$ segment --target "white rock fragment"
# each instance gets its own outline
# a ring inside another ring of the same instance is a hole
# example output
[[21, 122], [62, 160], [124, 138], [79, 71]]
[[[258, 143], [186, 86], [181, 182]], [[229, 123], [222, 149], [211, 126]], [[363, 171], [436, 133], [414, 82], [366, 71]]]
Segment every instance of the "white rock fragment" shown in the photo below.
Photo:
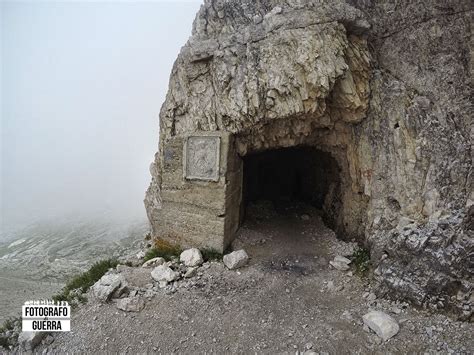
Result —
[[161, 257], [155, 257], [145, 262], [142, 266], [143, 268], [154, 267], [161, 265], [165, 263], [165, 259]]
[[346, 271], [350, 269], [349, 265], [343, 262], [332, 260], [334, 261], [329, 261], [329, 264], [336, 269], [342, 271]]
[[351, 260], [343, 256], [338, 255], [334, 257], [334, 261], [339, 262], [345, 263], [345, 264], [349, 265], [351, 262]]
[[159, 265], [151, 271], [151, 275], [154, 280], [160, 282], [160, 286], [163, 282], [165, 284], [169, 282], [171, 282], [178, 279], [180, 275], [179, 273], [173, 270], [168, 266], [164, 265]]
[[97, 299], [102, 302], [107, 302], [112, 296], [115, 291], [120, 287], [122, 283], [125, 283], [125, 278], [120, 274], [106, 274], [92, 286], [92, 295]]
[[191, 248], [184, 251], [180, 254], [180, 262], [183, 262], [185, 266], [192, 267], [198, 266], [202, 264], [204, 260], [203, 259], [202, 255], [199, 249], [195, 248]]
[[187, 269], [185, 274], [184, 275], [185, 278], [189, 278], [194, 277], [197, 273], [198, 268], [196, 267], [191, 267]]
[[119, 299], [116, 304], [117, 308], [126, 312], [138, 312], [142, 310], [144, 308], [145, 304], [144, 300], [139, 297], [127, 297], [125, 298]]
[[386, 341], [397, 334], [399, 331], [399, 326], [396, 320], [391, 317], [385, 313], [380, 311], [371, 311], [363, 316], [363, 322], [379, 336], [382, 340]]
[[279, 6], [274, 7], [269, 13], [268, 13], [263, 17], [266, 19], [267, 19], [275, 15], [282, 13], [282, 8]]
[[329, 261], [329, 264], [336, 269], [342, 271], [346, 271], [350, 269], [349, 265], [351, 262], [351, 260], [340, 255], [336, 255], [332, 261]]
[[247, 263], [249, 258], [248, 255], [245, 251], [245, 250], [241, 249], [233, 252], [224, 256], [223, 259], [224, 265], [231, 270], [239, 268], [243, 266]]
[[377, 295], [376, 297], [375, 293], [371, 292], [366, 296], [368, 297], [366, 297], [369, 302], [372, 302], [376, 300], [377, 299]]
[[333, 291], [335, 289], [335, 285], [333, 281], [328, 281], [327, 285], [327, 289], [330, 291]]
[[396, 307], [392, 307], [391, 310], [392, 313], [396, 314], [400, 314], [402, 311], [400, 308]]

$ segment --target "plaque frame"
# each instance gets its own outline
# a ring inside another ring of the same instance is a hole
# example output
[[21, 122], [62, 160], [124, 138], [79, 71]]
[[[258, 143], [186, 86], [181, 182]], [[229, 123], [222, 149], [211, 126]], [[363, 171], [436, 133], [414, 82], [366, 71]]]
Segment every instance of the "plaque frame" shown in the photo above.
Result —
[[[220, 177], [220, 170], [221, 148], [221, 138], [219, 135], [207, 134], [193, 134], [185, 138], [183, 150], [183, 178], [186, 180], [194, 180], [205, 181], [218, 182]], [[187, 172], [190, 167], [188, 165], [188, 161], [189, 153], [188, 155], [189, 141], [193, 139], [207, 139], [212, 140], [216, 142], [216, 149], [214, 171], [213, 175], [207, 176], [197, 175], [191, 172]]]

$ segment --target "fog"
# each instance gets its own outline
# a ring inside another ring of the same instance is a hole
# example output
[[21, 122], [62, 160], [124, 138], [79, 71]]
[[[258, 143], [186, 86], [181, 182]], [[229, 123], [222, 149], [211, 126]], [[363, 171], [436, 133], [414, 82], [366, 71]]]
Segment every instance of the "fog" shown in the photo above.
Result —
[[96, 217], [106, 215], [123, 221], [146, 217], [143, 202], [144, 192], [150, 180], [149, 167], [158, 144], [158, 114], [166, 93], [171, 68], [180, 48], [191, 34], [192, 22], [201, 2], [194, 1], [146, 2], [1, 2], [1, 9], [1, 216], [2, 229], [25, 225], [35, 221], [66, 216]]

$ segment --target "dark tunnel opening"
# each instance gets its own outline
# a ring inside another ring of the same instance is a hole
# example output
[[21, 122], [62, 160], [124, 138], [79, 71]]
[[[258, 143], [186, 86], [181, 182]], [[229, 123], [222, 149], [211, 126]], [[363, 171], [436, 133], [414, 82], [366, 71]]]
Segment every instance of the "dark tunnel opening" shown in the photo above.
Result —
[[293, 148], [285, 148], [252, 154], [244, 157], [243, 202], [242, 216], [245, 217], [247, 207], [260, 201], [271, 201], [276, 211], [281, 211], [287, 206], [297, 203], [309, 205], [321, 211], [323, 218], [330, 227], [336, 222], [342, 204], [340, 195], [341, 191], [340, 170], [336, 161], [330, 154], [312, 147], [297, 147]]

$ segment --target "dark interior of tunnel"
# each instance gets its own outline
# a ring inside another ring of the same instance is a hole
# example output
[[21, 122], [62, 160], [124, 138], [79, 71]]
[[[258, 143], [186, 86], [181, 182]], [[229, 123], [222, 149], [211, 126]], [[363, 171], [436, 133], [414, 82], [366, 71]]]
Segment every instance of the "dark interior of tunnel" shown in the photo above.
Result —
[[[275, 209], [281, 211], [286, 206], [296, 203], [304, 203], [320, 210], [328, 222], [335, 221], [341, 205], [340, 190], [340, 170], [336, 161], [329, 153], [310, 147], [296, 147], [279, 149], [248, 155], [243, 158], [244, 162], [243, 199], [245, 209], [249, 204], [259, 201], [271, 201]], [[245, 219], [245, 210], [243, 213]]]

